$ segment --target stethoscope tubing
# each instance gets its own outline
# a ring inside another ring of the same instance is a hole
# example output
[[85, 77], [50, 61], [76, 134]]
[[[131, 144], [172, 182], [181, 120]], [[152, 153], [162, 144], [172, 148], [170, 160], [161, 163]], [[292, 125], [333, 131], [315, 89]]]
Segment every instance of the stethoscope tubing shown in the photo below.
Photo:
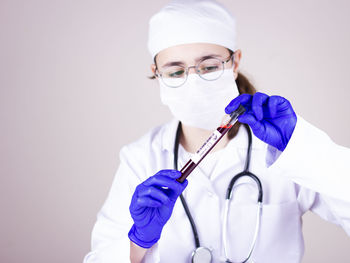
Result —
[[[248, 135], [248, 142], [247, 155], [244, 170], [240, 173], [234, 176], [231, 180], [227, 189], [224, 209], [223, 230], [223, 244], [225, 259], [225, 263], [235, 263], [228, 259], [227, 242], [227, 225], [229, 209], [229, 205], [235, 183], [238, 179], [242, 177], [247, 176], [253, 179], [257, 185], [259, 192], [258, 191], [257, 210], [257, 214], [256, 225], [253, 238], [249, 252], [247, 258], [240, 263], [246, 263], [250, 258], [254, 250], [259, 232], [261, 222], [261, 218], [263, 203], [263, 193], [262, 186], [261, 182], [258, 177], [249, 171], [251, 155], [252, 141], [252, 137], [250, 129], [248, 125], [243, 124], [247, 131]], [[188, 207], [187, 203], [182, 194], [181, 193], [180, 199], [190, 223], [192, 230], [194, 238], [196, 249], [195, 251], [201, 248], [198, 232], [195, 223]], [[181, 123], [180, 121], [176, 133], [174, 147], [174, 169], [177, 170], [178, 168], [178, 153], [179, 143], [181, 131]], [[193, 256], [192, 254], [192, 262], [193, 260]]]

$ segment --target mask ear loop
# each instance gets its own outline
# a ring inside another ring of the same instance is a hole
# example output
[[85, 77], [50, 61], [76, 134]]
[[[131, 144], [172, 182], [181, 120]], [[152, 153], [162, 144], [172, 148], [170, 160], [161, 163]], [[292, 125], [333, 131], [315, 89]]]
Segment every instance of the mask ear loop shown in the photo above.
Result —
[[161, 77], [160, 73], [159, 72], [157, 67], [156, 66], [154, 77], [158, 77], [157, 78]]

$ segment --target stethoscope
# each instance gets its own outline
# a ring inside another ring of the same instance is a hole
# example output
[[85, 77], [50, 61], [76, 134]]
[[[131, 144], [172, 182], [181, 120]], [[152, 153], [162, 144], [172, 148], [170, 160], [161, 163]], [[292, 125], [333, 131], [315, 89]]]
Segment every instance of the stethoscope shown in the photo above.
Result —
[[[235, 263], [229, 260], [227, 246], [228, 246], [227, 237], [227, 219], [229, 211], [229, 207], [230, 201], [232, 197], [232, 191], [234, 187], [237, 180], [245, 176], [250, 177], [256, 184], [258, 189], [257, 210], [257, 216], [255, 229], [252, 243], [247, 257], [242, 263], [249, 262], [255, 246], [257, 239], [260, 227], [262, 206], [263, 198], [263, 192], [262, 185], [258, 177], [249, 171], [250, 159], [251, 159], [252, 135], [250, 129], [248, 125], [244, 124], [245, 129], [246, 128], [248, 136], [248, 145], [244, 170], [233, 177], [230, 182], [227, 189], [225, 201], [222, 233], [224, 254], [225, 257], [224, 262], [229, 263]], [[209, 248], [201, 246], [196, 226], [188, 207], [187, 203], [181, 193], [180, 198], [185, 211], [191, 225], [195, 241], [195, 245], [196, 247], [192, 254], [191, 258], [193, 263], [211, 263], [213, 258], [211, 250]], [[180, 121], [176, 133], [174, 149], [174, 169], [177, 170], [178, 158], [178, 154], [179, 142], [181, 130], [181, 123]]]

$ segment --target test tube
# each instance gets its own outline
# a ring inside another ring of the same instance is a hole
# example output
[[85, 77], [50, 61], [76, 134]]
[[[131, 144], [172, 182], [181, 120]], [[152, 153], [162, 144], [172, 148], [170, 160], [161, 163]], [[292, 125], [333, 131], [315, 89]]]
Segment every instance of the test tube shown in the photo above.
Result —
[[178, 182], [182, 183], [197, 166], [204, 158], [214, 147], [221, 139], [232, 127], [237, 121], [239, 116], [245, 112], [245, 108], [240, 104], [239, 108], [234, 111], [230, 114], [225, 115], [221, 124], [210, 136], [191, 158], [180, 171], [181, 172], [181, 176], [175, 180], [179, 181]]

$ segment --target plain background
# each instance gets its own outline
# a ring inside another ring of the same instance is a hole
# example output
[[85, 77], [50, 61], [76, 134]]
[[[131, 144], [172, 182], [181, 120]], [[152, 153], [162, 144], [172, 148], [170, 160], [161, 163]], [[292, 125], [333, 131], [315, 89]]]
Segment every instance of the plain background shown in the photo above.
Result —
[[[146, 47], [148, 20], [167, 1], [65, 0], [0, 0], [0, 181], [1, 224], [0, 229], [0, 262], [13, 263], [25, 262], [30, 263], [45, 262], [56, 263], [81, 261], [90, 248], [90, 237], [97, 213], [106, 198], [119, 162], [118, 155], [122, 146], [135, 140], [152, 128], [165, 122], [171, 118], [169, 111], [160, 103], [157, 82], [148, 79], [151, 59]], [[349, 15], [350, 3], [345, 0], [324, 1], [320, 0], [260, 1], [237, 0], [233, 1], [221, 1], [236, 15], [239, 46], [242, 50], [242, 71], [248, 75], [259, 90], [271, 94], [282, 95], [290, 100], [296, 112], [313, 124], [328, 133], [336, 143], [349, 147], [349, 70], [350, 52]], [[306, 247], [304, 262], [350, 262], [350, 240], [341, 228], [323, 221], [309, 212], [304, 218], [304, 228]]]

